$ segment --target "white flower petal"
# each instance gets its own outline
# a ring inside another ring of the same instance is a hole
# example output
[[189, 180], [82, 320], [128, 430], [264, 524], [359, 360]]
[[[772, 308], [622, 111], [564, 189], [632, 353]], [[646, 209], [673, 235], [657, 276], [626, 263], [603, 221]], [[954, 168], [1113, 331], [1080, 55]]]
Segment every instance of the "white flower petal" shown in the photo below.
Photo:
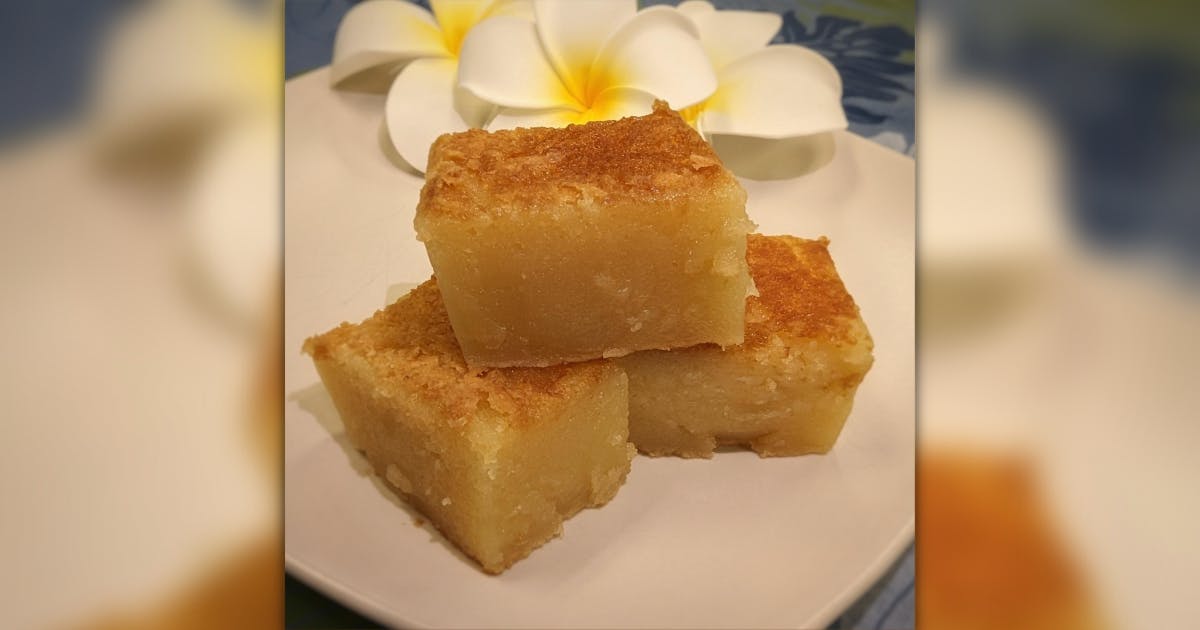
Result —
[[535, 20], [535, 15], [532, 0], [496, 0], [486, 12], [483, 17], [483, 19], [500, 16], [511, 16], [523, 18], [531, 22]]
[[560, 80], [542, 51], [535, 25], [518, 17], [501, 16], [485, 20], [472, 29], [463, 44], [459, 59], [459, 85], [480, 98], [504, 107], [532, 109], [563, 108], [582, 109]]
[[237, 16], [226, 14], [229, 9], [216, 3], [153, 3], [138, 7], [114, 25], [114, 32], [101, 50], [93, 106], [94, 128], [103, 151], [115, 157], [131, 152], [140, 154], [157, 137], [189, 137], [179, 132], [191, 128], [198, 129], [229, 114], [230, 107], [237, 105], [237, 91], [230, 68], [223, 60], [232, 42], [229, 36]]
[[217, 302], [214, 306], [236, 318], [237, 323], [252, 325], [261, 322], [269, 305], [266, 300], [278, 278], [279, 250], [277, 209], [281, 200], [280, 187], [267, 184], [281, 174], [280, 128], [268, 118], [257, 118], [241, 121], [221, 131], [200, 158], [184, 190], [186, 260], [200, 276], [202, 288]]
[[545, 109], [541, 110], [501, 109], [493, 120], [488, 126], [488, 130], [507, 129], [522, 127], [561, 127], [573, 124], [583, 124], [594, 121], [619, 119], [630, 116], [639, 116], [649, 114], [653, 109], [656, 96], [631, 88], [612, 88], [603, 92], [596, 100], [593, 107], [581, 112], [568, 109]]
[[693, 19], [699, 16], [715, 13], [716, 9], [711, 3], [704, 0], [686, 0], [676, 6], [676, 9]]
[[778, 139], [727, 135], [714, 135], [709, 141], [725, 166], [736, 175], [755, 180], [774, 180], [794, 178], [814, 171], [829, 163], [833, 159], [835, 143], [832, 131], [810, 135]]
[[531, 109], [501, 108], [487, 127], [489, 131], [521, 128], [540, 127], [563, 127], [576, 122], [580, 112], [569, 109], [560, 108], [556, 109]]
[[429, 148], [433, 141], [442, 134], [467, 130], [469, 125], [456, 111], [454, 99], [456, 63], [453, 59], [419, 59], [406, 66], [395, 79], [386, 99], [386, 124], [391, 141], [402, 158], [416, 169], [423, 172], [426, 166]]
[[453, 89], [453, 107], [467, 125], [473, 128], [484, 128], [498, 110], [498, 106], [482, 99], [458, 85], [456, 79]]
[[599, 95], [588, 110], [579, 114], [576, 121], [581, 123], [599, 120], [614, 120], [630, 116], [641, 116], [651, 113], [653, 109], [653, 104], [657, 97], [652, 94], [634, 88], [617, 87], [607, 89]]
[[713, 66], [718, 72], [728, 64], [765, 47], [780, 29], [783, 20], [777, 13], [758, 11], [716, 11], [711, 4], [702, 0], [690, 0], [679, 5], [678, 10], [692, 19], [698, 30], [701, 43], [705, 49]]
[[430, 5], [434, 16], [444, 38], [446, 48], [453, 54], [457, 55], [462, 42], [467, 34], [483, 17], [492, 4], [491, 0], [430, 0]]
[[618, 27], [634, 17], [637, 12], [637, 0], [538, 0], [534, 4], [538, 33], [546, 54], [566, 87], [580, 101], [584, 101], [590, 71], [603, 45]]
[[841, 80], [835, 68], [820, 54], [800, 46], [779, 45], [767, 47], [727, 66], [720, 72], [720, 87], [704, 104], [700, 119], [706, 133], [777, 138], [799, 136], [847, 128], [847, 122], [841, 103]]
[[643, 11], [621, 26], [605, 44], [598, 57], [589, 79], [589, 95], [597, 95], [605, 89], [616, 87], [632, 88], [653, 94], [667, 101], [672, 108], [679, 109], [700, 102], [713, 93], [717, 86], [717, 79], [705, 53], [697, 38], [697, 31], [690, 19], [669, 7], [657, 6]]
[[446, 57], [450, 55], [437, 24], [429, 12], [410, 3], [397, 0], [369, 0], [355, 6], [344, 17], [336, 34], [331, 71], [331, 84], [336, 85], [346, 78], [364, 71], [394, 65], [420, 57]]

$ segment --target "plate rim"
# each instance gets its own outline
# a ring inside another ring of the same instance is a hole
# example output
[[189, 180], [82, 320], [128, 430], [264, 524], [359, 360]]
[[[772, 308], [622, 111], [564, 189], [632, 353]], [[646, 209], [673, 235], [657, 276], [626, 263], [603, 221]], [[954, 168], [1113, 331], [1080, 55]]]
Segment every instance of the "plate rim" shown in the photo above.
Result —
[[[285, 572], [296, 578], [342, 605], [383, 625], [424, 630], [433, 628], [403, 616], [391, 607], [357, 591], [299, 558], [285, 548], [284, 560]], [[878, 556], [842, 591], [799, 627], [825, 629], [872, 587], [899, 558], [915, 539], [915, 513]]]
[[[284, 566], [287, 573], [342, 605], [386, 626], [395, 626], [407, 628], [433, 628], [404, 614], [402, 610], [354, 589], [342, 580], [327, 573], [301, 558], [287, 546], [287, 524], [284, 520]], [[834, 596], [801, 623], [801, 627], [825, 628], [843, 614], [873, 586], [877, 583], [915, 541], [915, 495], [914, 491], [914, 508], [906, 521], [870, 562]], [[847, 129], [834, 133], [851, 137], [876, 152], [881, 151], [891, 159], [902, 158], [911, 168], [915, 166], [915, 156], [888, 147]], [[285, 82], [285, 93], [288, 84], [305, 79], [311, 80], [311, 76], [327, 70], [328, 66], [322, 66], [289, 78]], [[914, 433], [917, 427], [917, 417], [914, 411]], [[914, 224], [914, 251], [917, 228]], [[283, 209], [286, 217], [286, 197]]]
[[883, 577], [886, 572], [893, 566], [915, 539], [915, 509], [913, 514], [897, 534], [877, 557], [841, 592], [807, 621], [804, 627], [826, 628], [849, 608]]

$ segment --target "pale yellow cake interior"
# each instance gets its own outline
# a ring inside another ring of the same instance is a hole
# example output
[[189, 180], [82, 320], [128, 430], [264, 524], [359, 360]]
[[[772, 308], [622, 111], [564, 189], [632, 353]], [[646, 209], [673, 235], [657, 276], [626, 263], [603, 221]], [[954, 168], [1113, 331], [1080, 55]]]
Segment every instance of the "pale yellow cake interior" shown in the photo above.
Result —
[[474, 366], [538, 366], [622, 355], [641, 349], [685, 347], [702, 343], [733, 345], [743, 342], [745, 298], [750, 285], [745, 258], [745, 236], [753, 226], [745, 215], [745, 192], [699, 135], [661, 102], [652, 115], [555, 129], [523, 129], [490, 133], [476, 130], [440, 137], [431, 150], [430, 163], [414, 226], [425, 244], [455, 330], [468, 362]]
[[827, 452], [835, 442], [850, 411], [856, 389], [873, 362], [873, 342], [828, 253], [826, 239], [807, 240], [786, 236], [750, 235], [748, 251], [750, 269], [759, 293], [746, 301], [746, 341], [743, 346], [725, 349], [710, 345], [679, 350], [639, 352], [618, 360], [630, 380], [630, 434], [635, 445], [646, 454], [709, 458], [720, 445], [745, 445], [765, 457]]
[[625, 480], [635, 450], [628, 442], [627, 379], [619, 368], [605, 360], [541, 369], [496, 369], [480, 374], [468, 369], [454, 340], [435, 280], [431, 280], [359, 325], [345, 324], [304, 344], [341, 416], [351, 442], [364, 453], [377, 473], [488, 573], [499, 573], [560, 532], [563, 521], [583, 508], [607, 503]]

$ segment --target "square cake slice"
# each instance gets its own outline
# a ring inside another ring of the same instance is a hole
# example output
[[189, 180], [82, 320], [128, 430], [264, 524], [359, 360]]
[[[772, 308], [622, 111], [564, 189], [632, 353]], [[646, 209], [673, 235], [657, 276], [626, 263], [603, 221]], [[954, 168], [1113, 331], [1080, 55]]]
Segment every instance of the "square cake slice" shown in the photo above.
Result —
[[608, 503], [625, 480], [635, 449], [628, 442], [627, 379], [619, 367], [605, 360], [539, 369], [526, 368], [498, 369], [479, 374], [467, 368], [454, 337], [435, 280], [430, 280], [362, 323], [343, 325], [307, 340], [303, 351], [310, 354], [355, 446], [363, 452], [375, 471], [488, 573], [500, 573], [561, 532], [562, 522], [583, 508]]
[[618, 360], [630, 378], [630, 437], [639, 450], [651, 455], [710, 457], [718, 445], [745, 445], [765, 457], [828, 452], [834, 444], [851, 409], [856, 389], [873, 362], [873, 343], [857, 307], [837, 273], [827, 248], [828, 239], [806, 240], [788, 236], [751, 235], [748, 239], [748, 263], [759, 294], [746, 299], [746, 342], [740, 347], [724, 349], [710, 345], [678, 350], [640, 352]]
[[753, 226], [745, 212], [746, 193], [718, 159], [710, 146], [675, 112], [659, 101], [650, 115], [557, 128], [520, 129], [490, 133], [479, 130], [443, 135], [431, 146], [429, 165], [414, 223], [420, 240], [424, 242], [464, 356], [472, 366], [541, 366], [628, 354], [634, 350], [683, 347], [704, 343], [733, 346], [743, 340], [744, 302], [750, 285], [745, 259], [745, 237]]

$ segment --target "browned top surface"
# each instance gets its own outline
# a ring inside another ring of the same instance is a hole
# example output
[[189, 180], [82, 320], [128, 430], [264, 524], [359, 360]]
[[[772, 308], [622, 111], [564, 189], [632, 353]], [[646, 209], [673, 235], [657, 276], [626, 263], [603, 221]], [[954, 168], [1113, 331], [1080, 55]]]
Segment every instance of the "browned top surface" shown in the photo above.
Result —
[[687, 194], [706, 194], [716, 186], [739, 186], [708, 144], [676, 113], [659, 100], [650, 115], [557, 128], [529, 128], [491, 132], [476, 130], [443, 135], [431, 147], [427, 173], [418, 208], [418, 215], [459, 217], [576, 203], [583, 198], [600, 202], [660, 200]]
[[390, 397], [414, 395], [443, 414], [445, 420], [456, 422], [484, 406], [500, 414], [510, 425], [521, 426], [537, 421], [541, 412], [611, 376], [617, 368], [610, 361], [596, 361], [543, 368], [516, 368], [494, 369], [477, 375], [468, 369], [453, 333], [435, 279], [431, 278], [404, 297], [357, 325], [345, 323], [330, 331], [307, 340], [303, 349], [317, 361], [332, 360], [339, 362], [360, 359], [367, 361], [375, 378], [373, 385], [377, 392]]
[[799, 337], [832, 340], [847, 337], [851, 322], [859, 318], [859, 310], [840, 279], [828, 250], [828, 239], [807, 240], [791, 236], [769, 236], [750, 234], [747, 245], [747, 262], [759, 294], [747, 299], [745, 346], [752, 347], [766, 344], [774, 333], [786, 332]]

